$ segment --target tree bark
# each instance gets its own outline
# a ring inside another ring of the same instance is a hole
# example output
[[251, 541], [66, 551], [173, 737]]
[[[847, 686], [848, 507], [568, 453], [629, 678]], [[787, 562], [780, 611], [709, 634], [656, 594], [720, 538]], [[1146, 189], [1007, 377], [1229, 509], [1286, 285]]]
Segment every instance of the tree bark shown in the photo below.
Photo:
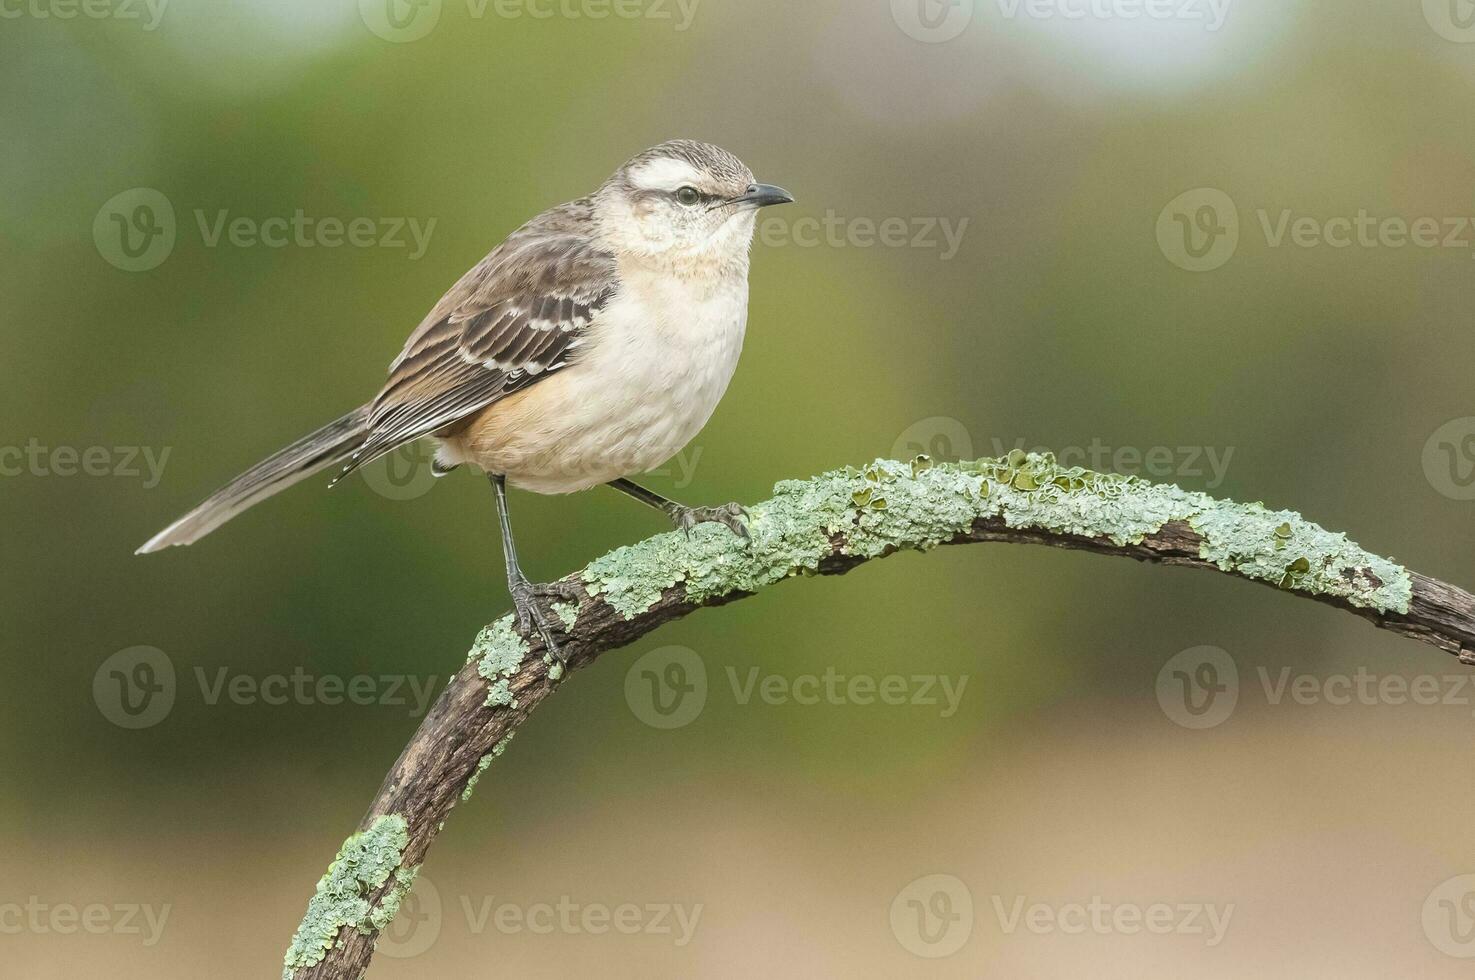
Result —
[[451, 810], [506, 740], [569, 673], [701, 607], [725, 604], [796, 573], [834, 575], [899, 550], [987, 542], [1037, 544], [1224, 572], [1339, 607], [1475, 665], [1475, 597], [1462, 589], [1404, 569], [1294, 515], [1215, 499], [1174, 487], [1056, 467], [1052, 457], [1015, 453], [1004, 459], [934, 465], [922, 458], [906, 465], [887, 461], [778, 485], [775, 498], [752, 508], [752, 542], [746, 545], [723, 527], [703, 525], [690, 537], [668, 533], [606, 556], [564, 580], [578, 600], [562, 610], [564, 668], [551, 664], [537, 635], [523, 642], [506, 616], [483, 631], [467, 664], [456, 673], [387, 775], [360, 825], [316, 895], [284, 969], [285, 980], [356, 980], [367, 972], [378, 933], [410, 886], [394, 875], [357, 882], [364, 904], [324, 916], [325, 893], [341, 892], [344, 869], [360, 866], [363, 843], [394, 820], [391, 862], [407, 873], [419, 868]]

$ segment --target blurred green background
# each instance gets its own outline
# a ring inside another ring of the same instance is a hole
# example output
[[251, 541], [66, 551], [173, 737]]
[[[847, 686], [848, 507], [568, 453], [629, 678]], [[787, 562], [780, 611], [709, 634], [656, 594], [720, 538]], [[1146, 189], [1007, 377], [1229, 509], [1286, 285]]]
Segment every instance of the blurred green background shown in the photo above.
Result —
[[[465, 473], [428, 486], [423, 455], [405, 453], [328, 493], [321, 478], [261, 506], [195, 547], [137, 559], [132, 549], [245, 465], [372, 395], [409, 330], [456, 277], [531, 214], [588, 191], [638, 149], [675, 135], [719, 142], [800, 201], [766, 215], [754, 254], [748, 340], [738, 375], [708, 428], [651, 486], [690, 503], [762, 500], [775, 481], [924, 447], [942, 456], [1100, 445], [1123, 468], [1153, 457], [1183, 486], [1295, 509], [1427, 574], [1475, 585], [1473, 257], [1475, 201], [1475, 50], [1462, 2], [1269, 0], [1155, 4], [1173, 17], [1124, 16], [1138, 6], [918, 0], [631, 0], [218, 2], [95, 0], [0, 0], [0, 387], [6, 762], [0, 817], [0, 974], [22, 978], [272, 975], [318, 877], [420, 719], [413, 705], [210, 695], [222, 676], [249, 691], [277, 676], [373, 677], [373, 699], [395, 701], [384, 675], [437, 685], [458, 667], [477, 629], [508, 606], [489, 492]], [[413, 914], [371, 976], [1466, 976], [1475, 947], [1472, 720], [1475, 689], [1454, 660], [1323, 607], [1227, 579], [1050, 550], [998, 546], [899, 556], [837, 579], [799, 581], [675, 624], [583, 672], [527, 725], [432, 851]], [[660, 518], [611, 492], [513, 501], [525, 567], [546, 579], [663, 528]], [[955, 711], [920, 705], [745, 703], [729, 678], [936, 675], [967, 685]], [[1008, 927], [1017, 895], [1056, 911], [1085, 902], [1234, 906], [1225, 936]], [[501, 928], [475, 912], [564, 898], [581, 906], [701, 905], [692, 936]], [[673, 645], [694, 652], [710, 679], [705, 709], [677, 730], [647, 726], [626, 698], [626, 673], [641, 654]], [[1178, 652], [1203, 645], [1226, 650], [1241, 682], [1234, 712], [1202, 731], [1173, 723], [1158, 671]], [[1358, 675], [1437, 676], [1454, 704], [1276, 699], [1279, 678]], [[1275, 233], [1286, 212], [1328, 231], [1362, 211], [1376, 219], [1437, 218], [1441, 245], [1301, 246]], [[374, 245], [272, 247], [210, 238], [222, 214], [252, 227], [300, 212], [314, 221], [372, 219]], [[119, 725], [109, 657], [142, 645], [174, 671], [174, 703], [141, 727]], [[176, 222], [167, 252], [130, 260], [116, 231], [161, 194]], [[937, 932], [908, 933], [908, 883], [947, 874]], [[431, 229], [423, 251], [378, 241], [401, 218]], [[907, 221], [906, 243], [867, 232], [891, 217]]]

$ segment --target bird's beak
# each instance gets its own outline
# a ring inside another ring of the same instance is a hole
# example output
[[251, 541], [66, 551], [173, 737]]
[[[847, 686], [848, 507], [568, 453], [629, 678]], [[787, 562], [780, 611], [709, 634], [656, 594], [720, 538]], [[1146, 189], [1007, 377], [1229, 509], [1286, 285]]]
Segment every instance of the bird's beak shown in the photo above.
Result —
[[788, 191], [775, 185], [759, 183], [748, 185], [744, 193], [728, 200], [724, 203], [752, 209], [793, 202], [794, 198]]

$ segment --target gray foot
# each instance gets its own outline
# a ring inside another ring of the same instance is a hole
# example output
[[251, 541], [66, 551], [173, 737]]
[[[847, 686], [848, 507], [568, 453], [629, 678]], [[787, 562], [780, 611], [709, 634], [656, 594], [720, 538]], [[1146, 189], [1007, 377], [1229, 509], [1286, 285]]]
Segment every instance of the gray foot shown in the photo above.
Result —
[[751, 539], [746, 522], [748, 511], [738, 503], [730, 503], [713, 507], [688, 507], [674, 504], [667, 512], [675, 526], [690, 536], [691, 528], [701, 523], [719, 523], [725, 525], [735, 534], [746, 541]]
[[531, 583], [524, 578], [512, 584], [510, 588], [518, 630], [524, 639], [531, 641], [534, 629], [540, 635], [545, 645], [545, 651], [561, 664], [566, 663], [567, 657], [554, 639], [550, 624], [556, 617], [544, 608], [543, 601], [548, 599], [577, 600], [577, 587], [571, 583], [558, 582], [546, 584]]

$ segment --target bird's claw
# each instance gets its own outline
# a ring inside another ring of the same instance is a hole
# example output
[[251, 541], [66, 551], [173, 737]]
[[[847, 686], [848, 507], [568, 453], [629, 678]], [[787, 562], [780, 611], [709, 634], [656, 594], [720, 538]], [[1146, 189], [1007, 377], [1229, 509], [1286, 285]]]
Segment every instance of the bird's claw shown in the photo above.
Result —
[[547, 584], [535, 584], [524, 579], [513, 584], [510, 589], [519, 633], [527, 641], [531, 641], [535, 629], [542, 639], [547, 653], [560, 664], [566, 663], [567, 657], [554, 638], [550, 624], [550, 617], [539, 600], [550, 598], [573, 599], [572, 590], [577, 588], [571, 583], [558, 582]]
[[670, 515], [674, 525], [690, 537], [692, 527], [702, 523], [720, 523], [727, 527], [736, 535], [746, 542], [751, 540], [747, 524], [748, 511], [741, 505], [735, 502], [717, 506], [705, 507], [692, 507], [678, 506], [673, 508]]

